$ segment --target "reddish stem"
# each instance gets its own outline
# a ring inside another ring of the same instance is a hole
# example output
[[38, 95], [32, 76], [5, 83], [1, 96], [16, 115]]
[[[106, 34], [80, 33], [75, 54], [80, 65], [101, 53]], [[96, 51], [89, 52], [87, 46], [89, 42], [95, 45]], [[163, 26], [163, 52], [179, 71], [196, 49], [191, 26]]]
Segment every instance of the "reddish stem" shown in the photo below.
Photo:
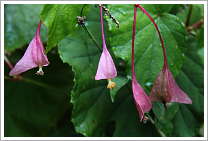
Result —
[[36, 33], [36, 39], [39, 35], [40, 37], [40, 31], [42, 22], [40, 21], [37, 28]]
[[135, 6], [141, 9], [141, 10], [144, 14], [148, 16], [148, 17], [155, 27], [157, 32], [159, 36], [160, 41], [162, 46], [164, 59], [164, 64], [163, 68], [167, 68], [168, 66], [167, 61], [166, 50], [164, 46], [164, 41], [158, 27], [154, 20], [151, 16], [140, 4], [136, 4]]
[[135, 39], [136, 25], [137, 10], [137, 8], [135, 5], [134, 10], [134, 17], [133, 21], [132, 36], [132, 57], [131, 55], [132, 59], [131, 57], [132, 61], [131, 64], [132, 62], [132, 80], [136, 79], [135, 69], [134, 64], [134, 43]]
[[104, 28], [103, 16], [102, 9], [102, 5], [99, 5], [100, 11], [100, 17], [101, 27], [102, 37], [103, 47], [106, 47], [105, 42]]

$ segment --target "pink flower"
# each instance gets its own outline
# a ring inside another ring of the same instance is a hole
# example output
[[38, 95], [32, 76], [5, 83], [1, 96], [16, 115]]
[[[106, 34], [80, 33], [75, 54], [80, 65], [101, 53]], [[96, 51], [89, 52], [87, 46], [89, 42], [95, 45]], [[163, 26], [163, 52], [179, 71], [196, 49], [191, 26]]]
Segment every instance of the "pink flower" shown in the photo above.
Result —
[[161, 71], [156, 80], [151, 91], [150, 98], [153, 101], [160, 101], [164, 103], [171, 102], [175, 102], [188, 104], [192, 104], [192, 100], [188, 97], [186, 93], [181, 90], [175, 81], [173, 75], [172, 77], [172, 73], [169, 71], [167, 58], [166, 51], [164, 44], [164, 41], [157, 25], [154, 20], [151, 16], [143, 7], [138, 4], [135, 5], [135, 6], [141, 9], [144, 14], [146, 14], [155, 27], [157, 32], [159, 36], [162, 47], [164, 60], [164, 63], [162, 71]]
[[153, 87], [150, 94], [150, 99], [153, 101], [158, 101], [167, 103], [170, 102], [175, 102], [188, 104], [192, 104], [192, 100], [188, 97], [186, 93], [181, 90], [175, 81], [172, 74], [169, 70], [168, 67], [163, 67], [162, 71], [159, 74], [155, 82], [154, 83]]
[[142, 87], [139, 84], [136, 79], [136, 78], [135, 76], [132, 80], [132, 84], [133, 96], [135, 101], [136, 107], [140, 117], [140, 121], [144, 120], [145, 119], [144, 114], [145, 113], [150, 111], [152, 107], [152, 106], [151, 102], [149, 98], [146, 94]]
[[102, 7], [100, 4], [100, 15], [101, 27], [102, 35], [103, 49], [99, 62], [98, 69], [97, 67], [97, 72], [95, 78], [95, 80], [106, 79], [109, 81], [108, 84], [107, 88], [108, 88], [112, 89], [111, 88], [115, 87], [116, 84], [110, 80], [118, 75], [117, 74], [117, 73], [115, 65], [111, 56], [106, 46], [104, 34], [103, 19], [102, 11]]
[[145, 118], [144, 113], [149, 112], [151, 110], [152, 106], [151, 102], [149, 98], [146, 94], [142, 87], [139, 84], [136, 79], [136, 76], [134, 66], [134, 44], [136, 28], [136, 21], [137, 9], [138, 8], [134, 7], [134, 17], [133, 24], [132, 41], [132, 84], [133, 96], [135, 101], [136, 107], [140, 117], [140, 121], [146, 120], [146, 116]]
[[117, 76], [117, 72], [112, 58], [109, 52], [108, 51], [106, 46], [104, 42], [103, 49], [103, 50], [100, 58], [98, 67], [97, 72], [95, 78], [95, 80], [106, 79], [111, 79]]
[[36, 67], [39, 67], [39, 69], [36, 74], [41, 75], [45, 74], [44, 73], [42, 69], [43, 66], [48, 66], [49, 62], [47, 58], [47, 57], [44, 52], [44, 48], [41, 40], [40, 35], [41, 21], [38, 25], [38, 27], [36, 33], [34, 37], [30, 43], [25, 53], [22, 58], [18, 61], [14, 68], [10, 71], [9, 75], [12, 76], [17, 75], [21, 73]]

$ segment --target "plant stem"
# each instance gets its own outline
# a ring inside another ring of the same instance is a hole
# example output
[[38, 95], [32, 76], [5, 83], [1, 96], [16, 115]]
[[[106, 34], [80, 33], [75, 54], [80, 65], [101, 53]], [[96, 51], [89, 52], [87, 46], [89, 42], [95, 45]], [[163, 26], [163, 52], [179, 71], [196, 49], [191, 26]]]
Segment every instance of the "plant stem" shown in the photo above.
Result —
[[140, 8], [141, 11], [147, 16], [148, 16], [148, 17], [153, 24], [156, 29], [157, 32], [159, 36], [160, 41], [162, 46], [164, 59], [164, 64], [163, 69], [168, 67], [167, 61], [166, 50], [164, 46], [164, 41], [158, 27], [154, 20], [148, 12], [141, 6], [139, 5], [141, 4], [136, 4], [136, 7]]
[[191, 30], [200, 28], [203, 24], [204, 23], [203, 19], [200, 19], [200, 20], [193, 24], [187, 27], [187, 31], [189, 31], [190, 33]]
[[194, 5], [189, 5], [189, 9], [186, 21], [185, 24], [187, 28], [189, 25], [190, 20], [192, 12], [193, 6]]
[[[156, 128], [158, 132], [162, 137], [166, 137], [165, 133], [159, 129], [157, 128]], [[153, 125], [155, 125], [155, 122], [149, 114], [146, 114], [148, 118]]]
[[81, 10], [81, 14], [80, 12], [81, 18], [83, 16], [83, 12], [86, 5], [87, 4], [84, 4]]
[[5, 54], [4, 56], [4, 60], [7, 65], [10, 69], [13, 69], [13, 65], [12, 64], [9, 60]]
[[95, 44], [97, 48], [98, 48], [101, 53], [103, 51], [101, 50], [99, 45], [92, 34], [85, 25], [82, 25], [82, 26], [84, 29], [88, 34], [91, 39]]
[[136, 78], [135, 70], [134, 65], [134, 43], [135, 39], [136, 25], [137, 10], [137, 8], [138, 7], [134, 6], [134, 17], [133, 21], [132, 36], [132, 54], [131, 58], [132, 60], [131, 61], [132, 65], [131, 63], [132, 68], [131, 66], [132, 70], [132, 80], [135, 80]]
[[55, 88], [43, 83], [27, 78], [23, 77], [19, 78], [21, 79], [16, 79], [8, 77], [9, 76], [4, 76], [4, 79], [11, 80], [18, 80], [23, 81], [28, 83], [33, 84], [37, 86], [43, 87], [44, 88], [56, 90]]

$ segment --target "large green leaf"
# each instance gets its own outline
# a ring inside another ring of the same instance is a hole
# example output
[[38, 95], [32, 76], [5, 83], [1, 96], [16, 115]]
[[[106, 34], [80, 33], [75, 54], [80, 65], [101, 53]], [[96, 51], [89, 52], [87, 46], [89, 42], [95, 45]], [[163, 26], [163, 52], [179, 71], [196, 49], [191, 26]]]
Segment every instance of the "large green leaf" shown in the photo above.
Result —
[[[31, 39], [32, 41], [32, 39], [35, 34], [36, 29], [39, 22], [40, 21], [39, 16], [40, 10], [42, 9], [43, 5], [33, 5], [29, 4], [21, 5], [7, 4], [9, 5], [5, 5], [5, 50], [8, 51], [13, 51], [18, 48], [20, 48], [28, 44]], [[41, 34], [44, 34], [41, 36], [45, 36], [45, 33], [42, 32]]]
[[[150, 126], [144, 125], [138, 122], [138, 117], [136, 113], [136, 109], [133, 105], [133, 100], [131, 96], [126, 104], [126, 97], [131, 93], [129, 90], [122, 93], [116, 98], [114, 103], [112, 103], [109, 91], [106, 87], [108, 81], [104, 80], [96, 81], [95, 82], [94, 77], [95, 76], [100, 54], [101, 54], [94, 43], [82, 27], [78, 27], [73, 34], [73, 36], [69, 36], [60, 42], [59, 47], [59, 52], [62, 60], [72, 66], [75, 74], [75, 80], [74, 78], [75, 85], [73, 90], [71, 93], [71, 101], [73, 105], [72, 120], [74, 124], [76, 131], [86, 136], [146, 136], [153, 136], [157, 132], [151, 131], [154, 133], [144, 135], [140, 131]], [[98, 9], [91, 7], [91, 12], [87, 15], [87, 27], [89, 31], [93, 34], [97, 42], [101, 44], [101, 39], [99, 29], [100, 31], [99, 14]], [[127, 117], [131, 123], [129, 126], [129, 135], [123, 133], [125, 123]], [[120, 88], [127, 79], [120, 76], [121, 80], [117, 79], [119, 88]], [[125, 112], [119, 116], [119, 109], [122, 111], [127, 111], [131, 110], [132, 112], [128, 113], [128, 117]], [[115, 128], [112, 127], [114, 122], [115, 124]], [[112, 92], [112, 96], [116, 94]], [[138, 123], [141, 127], [137, 127]], [[116, 92], [120, 90], [117, 88]]]
[[[149, 20], [143, 13], [139, 11], [138, 14], [138, 20], [137, 25], [138, 25], [135, 44], [135, 63], [136, 73], [139, 79], [139, 82], [144, 86], [145, 83], [152, 82], [155, 78], [158, 73], [161, 69], [163, 62], [162, 51], [158, 37], [154, 27], [149, 21]], [[183, 49], [185, 42], [185, 29], [179, 19], [173, 15], [167, 14], [163, 14], [158, 17], [153, 16], [158, 24], [161, 32], [164, 39], [168, 57], [168, 63], [169, 61], [171, 71], [176, 75], [179, 71], [181, 67], [183, 62], [183, 58], [181, 48]], [[117, 19], [120, 23], [120, 28], [118, 29], [112, 25], [113, 23], [109, 21], [110, 32], [112, 36], [110, 36], [111, 45], [116, 56], [117, 57], [121, 58], [129, 64], [128, 68], [130, 72], [131, 42], [131, 32], [133, 16], [133, 6], [121, 5], [110, 5], [109, 8], [112, 13]]]
[[61, 40], [76, 29], [77, 20], [77, 16], [80, 16], [81, 10], [83, 5], [78, 5], [60, 4], [55, 4], [51, 5], [45, 5], [41, 13], [41, 19], [42, 19], [44, 24], [48, 27], [48, 38], [47, 46], [46, 48], [48, 52], [50, 50], [58, 44], [60, 40]]

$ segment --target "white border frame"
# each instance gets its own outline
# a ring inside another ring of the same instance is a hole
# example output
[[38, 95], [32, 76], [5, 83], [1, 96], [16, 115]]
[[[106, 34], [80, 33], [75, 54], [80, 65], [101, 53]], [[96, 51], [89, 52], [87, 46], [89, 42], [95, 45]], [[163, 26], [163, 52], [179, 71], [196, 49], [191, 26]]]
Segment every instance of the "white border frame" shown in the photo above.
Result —
[[4, 75], [4, 22], [4, 5], [7, 4], [204, 4], [204, 57], [204, 137], [4, 137], [4, 76], [1, 76], [1, 140], [207, 140], [207, 39], [207, 2], [205, 1], [1, 1], [1, 71], [2, 69], [1, 74]]

